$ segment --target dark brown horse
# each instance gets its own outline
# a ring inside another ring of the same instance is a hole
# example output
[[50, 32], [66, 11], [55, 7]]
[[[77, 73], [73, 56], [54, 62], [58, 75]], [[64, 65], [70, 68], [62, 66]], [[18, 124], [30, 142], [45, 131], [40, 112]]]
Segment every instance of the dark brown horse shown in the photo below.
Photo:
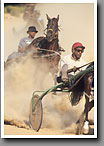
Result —
[[[59, 45], [58, 33], [59, 29], [58, 26], [59, 16], [58, 14], [57, 18], [52, 18], [52, 19], [46, 14], [48, 22], [46, 30], [46, 37], [39, 37], [33, 40], [31, 44], [28, 47], [28, 49], [33, 49], [37, 47], [41, 48], [37, 51], [37, 54], [39, 57], [40, 62], [42, 63], [46, 62], [45, 63], [48, 68], [48, 71], [52, 73], [52, 76], [53, 74], [55, 78], [57, 77], [55, 77], [58, 71], [58, 66], [60, 59], [61, 51], [63, 51]], [[40, 57], [42, 56], [44, 55], [44, 57]]]
[[[86, 122], [89, 123], [88, 114], [88, 113], [94, 106], [94, 91], [92, 91], [92, 87], [94, 90], [94, 70], [91, 71], [86, 74], [83, 74], [78, 80], [77, 78], [77, 82], [79, 80], [78, 84], [76, 84], [72, 90], [72, 92], [70, 98], [71, 104], [74, 105], [78, 104], [84, 93], [85, 97], [85, 105], [84, 110], [81, 115], [79, 121], [78, 119], [77, 124], [78, 124], [76, 134], [88, 134], [89, 130], [89, 125], [86, 126], [88, 126], [88, 130], [87, 127], [84, 131], [84, 127]], [[94, 62], [93, 62], [86, 68], [88, 68], [92, 66], [94, 66]]]

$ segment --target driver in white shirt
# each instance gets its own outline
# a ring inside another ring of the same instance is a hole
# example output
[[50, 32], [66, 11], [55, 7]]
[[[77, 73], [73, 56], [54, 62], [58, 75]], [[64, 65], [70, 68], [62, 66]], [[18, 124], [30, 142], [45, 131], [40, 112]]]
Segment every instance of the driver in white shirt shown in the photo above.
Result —
[[68, 70], [73, 68], [74, 69], [70, 71], [72, 72], [68, 71], [71, 73], [69, 75], [74, 75], [81, 71], [81, 69], [79, 70], [76, 69], [81, 66], [86, 64], [86, 63], [81, 57], [83, 53], [85, 48], [82, 44], [83, 43], [77, 42], [73, 44], [72, 47], [72, 54], [64, 56], [60, 63], [60, 66], [61, 70], [60, 68], [61, 78], [63, 81], [68, 79], [68, 76], [67, 72]]

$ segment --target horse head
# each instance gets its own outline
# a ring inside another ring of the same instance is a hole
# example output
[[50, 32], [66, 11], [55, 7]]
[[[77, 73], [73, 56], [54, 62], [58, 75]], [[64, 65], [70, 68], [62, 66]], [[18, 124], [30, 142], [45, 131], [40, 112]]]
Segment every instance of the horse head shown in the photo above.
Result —
[[52, 18], [52, 19], [46, 14], [48, 22], [46, 30], [47, 30], [46, 37], [46, 38], [48, 42], [52, 42], [54, 39], [58, 38], [58, 30], [59, 32], [58, 25], [59, 16], [58, 14], [57, 18]]

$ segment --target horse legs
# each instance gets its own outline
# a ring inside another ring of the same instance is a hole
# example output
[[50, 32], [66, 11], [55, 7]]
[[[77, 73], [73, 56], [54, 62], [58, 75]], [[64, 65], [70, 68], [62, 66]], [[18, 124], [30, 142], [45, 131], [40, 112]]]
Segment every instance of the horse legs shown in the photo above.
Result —
[[88, 111], [89, 103], [89, 99], [85, 94], [85, 100], [86, 100], [84, 112], [86, 116], [85, 117], [85, 121], [88, 121]]
[[91, 73], [86, 77], [85, 78], [85, 94], [86, 92], [85, 99], [86, 100], [84, 112], [85, 114], [85, 120], [83, 128], [83, 132], [86, 133], [88, 133], [89, 129], [88, 115], [88, 113], [92, 108], [94, 105], [94, 101], [91, 101], [90, 103], [90, 97], [89, 99], [90, 96], [91, 88], [92, 76], [93, 78], [92, 73]]
[[89, 98], [91, 90], [91, 84], [92, 78], [92, 74], [88, 75], [90, 76], [85, 77], [85, 88], [84, 86], [85, 90], [85, 94], [86, 92], [85, 97], [85, 107], [83, 113], [81, 115], [79, 121], [78, 119], [79, 123], [77, 129], [76, 135], [77, 133], [78, 135], [84, 133], [82, 134], [87, 134], [89, 131], [89, 126], [88, 117], [88, 113], [92, 108], [94, 105], [94, 100], [90, 101], [92, 102], [88, 101], [91, 100]]
[[76, 133], [78, 135], [85, 133], [83, 134], [88, 133], [88, 128], [89, 130], [88, 125], [88, 110], [89, 100], [87, 96], [85, 96], [85, 105], [84, 110], [81, 115], [78, 121], [77, 120], [78, 124], [77, 128]]

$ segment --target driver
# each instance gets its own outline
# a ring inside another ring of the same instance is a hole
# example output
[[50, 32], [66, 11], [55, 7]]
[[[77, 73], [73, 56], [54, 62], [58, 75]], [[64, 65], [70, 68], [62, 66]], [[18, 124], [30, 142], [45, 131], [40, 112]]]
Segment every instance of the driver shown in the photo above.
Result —
[[30, 26], [27, 31], [28, 37], [22, 38], [19, 43], [18, 48], [18, 52], [21, 52], [22, 53], [27, 51], [27, 47], [29, 46], [29, 43], [30, 45], [32, 41], [33, 41], [36, 34], [37, 33], [39, 32], [37, 31], [35, 26]]
[[68, 76], [67, 71], [70, 73], [69, 76], [75, 75], [76, 74], [82, 70], [77, 70], [77, 67], [79, 67], [87, 63], [81, 58], [83, 53], [84, 53], [85, 47], [81, 44], [83, 43], [77, 42], [75, 42], [72, 46], [72, 53], [68, 55], [64, 56], [60, 63], [60, 64], [61, 71], [60, 72], [62, 81], [68, 80]]
[[28, 32], [28, 37], [22, 38], [19, 43], [18, 48], [18, 52], [14, 52], [9, 55], [7, 59], [7, 62], [13, 60], [11, 59], [15, 59], [23, 56], [26, 55], [27, 51], [29, 51], [29, 47], [28, 49], [29, 44], [31, 44], [31, 43], [34, 39], [35, 36], [38, 31], [37, 31], [35, 26], [30, 26], [28, 29], [27, 34]]

